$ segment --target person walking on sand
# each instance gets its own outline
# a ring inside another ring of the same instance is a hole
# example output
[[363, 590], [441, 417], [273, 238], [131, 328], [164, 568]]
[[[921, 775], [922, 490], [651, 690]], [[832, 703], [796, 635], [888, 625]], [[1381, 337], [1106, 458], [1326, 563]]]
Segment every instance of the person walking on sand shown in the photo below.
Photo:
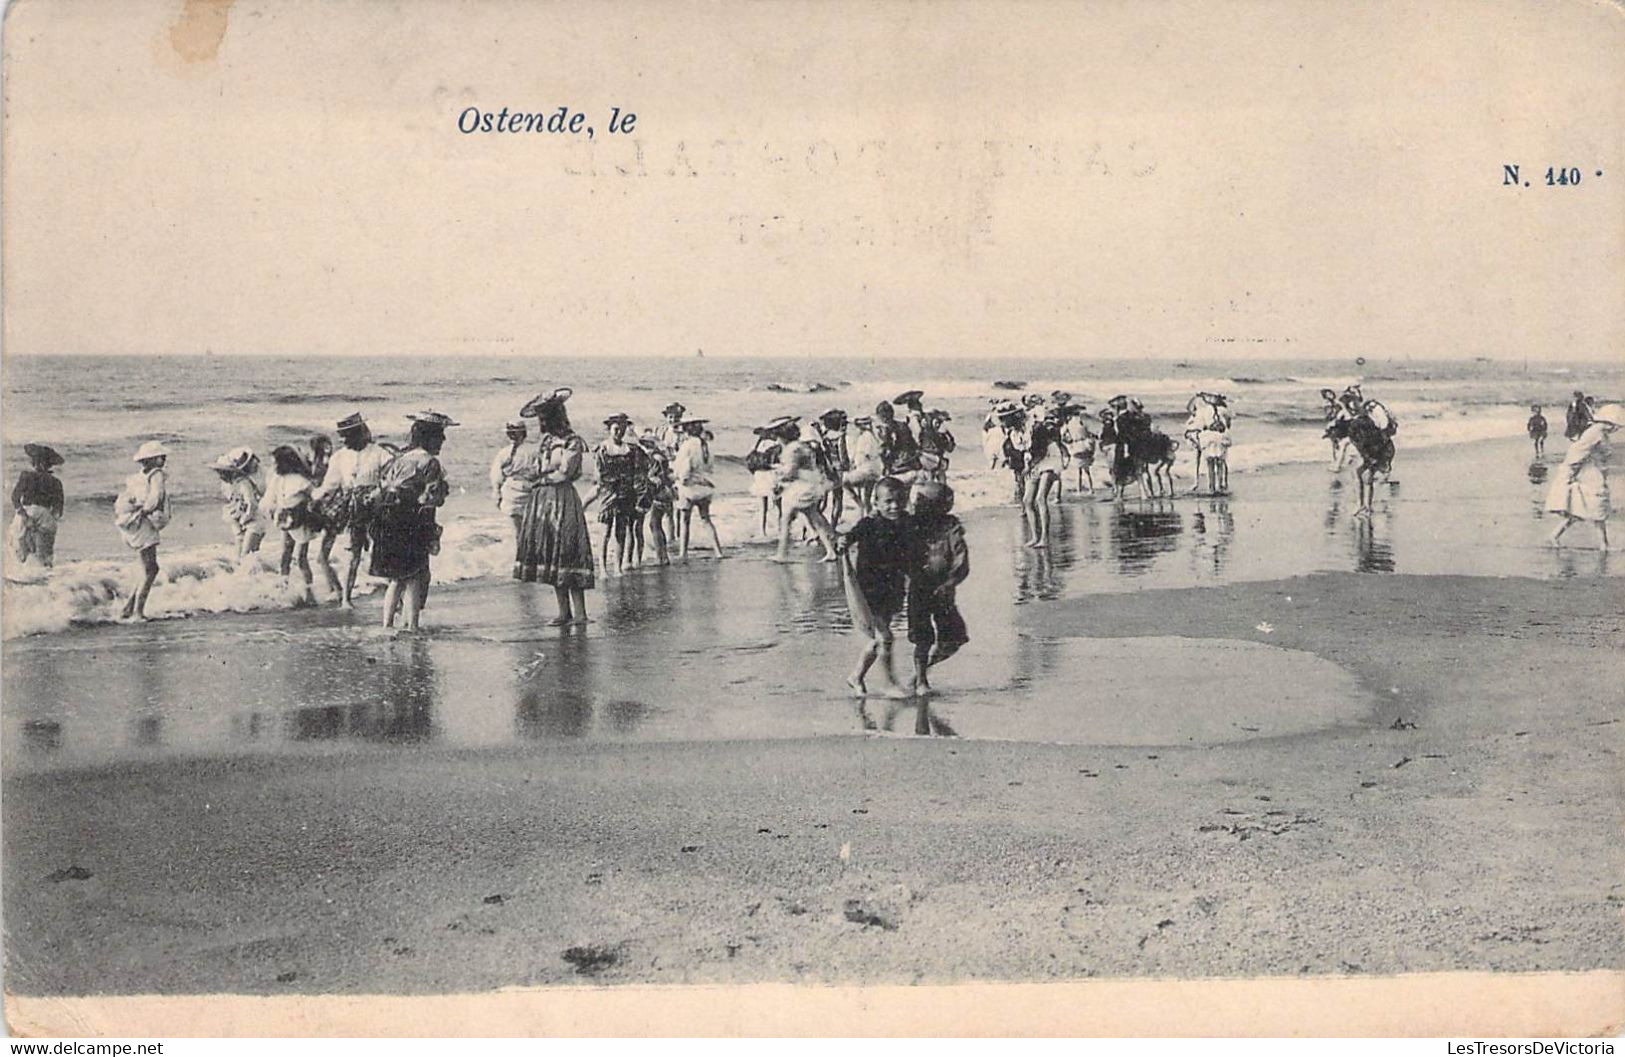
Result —
[[[312, 506], [318, 512], [323, 529], [319, 560], [329, 585], [339, 597], [338, 605], [353, 609], [353, 595], [361, 564], [370, 544], [372, 519], [376, 510], [381, 472], [393, 456], [374, 440], [369, 427], [360, 413], [354, 413], [340, 420], [336, 426], [342, 446], [331, 458], [312, 493]], [[341, 534], [347, 537], [350, 560], [341, 586], [331, 563], [333, 545]]]
[[430, 409], [406, 416], [411, 423], [408, 445], [386, 464], [380, 475], [376, 509], [372, 522], [371, 574], [388, 582], [383, 603], [383, 628], [393, 629], [404, 604], [406, 632], [419, 631], [421, 612], [427, 601], [431, 580], [431, 557], [440, 551], [441, 528], [436, 522], [436, 511], [449, 495], [449, 483], [439, 460], [448, 428], [459, 425], [447, 415]]
[[963, 527], [951, 513], [955, 496], [951, 486], [930, 481], [915, 489], [913, 514], [910, 523], [911, 550], [908, 574], [907, 618], [914, 659], [913, 693], [920, 696], [932, 693], [927, 671], [944, 661], [970, 641], [966, 624], [956, 604], [956, 589], [970, 574], [970, 562]]
[[825, 548], [824, 561], [832, 562], [837, 559], [833, 530], [818, 508], [830, 481], [821, 468], [813, 448], [801, 438], [799, 427], [793, 423], [783, 428], [781, 434], [786, 444], [781, 454], [778, 475], [782, 508], [777, 549], [773, 561], [790, 562], [789, 545], [793, 520], [798, 513], [811, 525]]
[[874, 489], [874, 511], [860, 519], [848, 532], [838, 538], [838, 548], [844, 559], [849, 593], [855, 589], [861, 597], [850, 599], [855, 627], [867, 637], [855, 669], [846, 682], [856, 697], [867, 695], [866, 676], [878, 659], [887, 685], [886, 696], [899, 698], [909, 696], [898, 684], [894, 667], [892, 621], [904, 608], [907, 595], [907, 577], [911, 555], [911, 538], [906, 510], [909, 489], [902, 482], [889, 478], [881, 480]]
[[223, 502], [222, 519], [232, 527], [236, 559], [240, 563], [257, 552], [266, 533], [265, 522], [260, 513], [261, 491], [253, 476], [259, 468], [259, 461], [251, 449], [242, 446], [218, 457], [212, 466], [220, 479]]
[[593, 549], [588, 524], [575, 484], [581, 477], [588, 448], [571, 427], [565, 405], [573, 390], [562, 387], [534, 398], [521, 409], [521, 417], [535, 417], [538, 427], [537, 441], [520, 446], [504, 471], [531, 481], [532, 489], [521, 525], [513, 577], [525, 583], [540, 582], [554, 587], [558, 611], [550, 626], [589, 624], [584, 593], [595, 586]]
[[1545, 442], [1548, 435], [1549, 427], [1540, 405], [1533, 405], [1531, 415], [1527, 422], [1526, 430], [1533, 444], [1534, 456], [1538, 459], [1544, 455]]
[[20, 564], [26, 564], [31, 556], [37, 558], [44, 568], [49, 569], [54, 566], [54, 548], [57, 530], [65, 508], [64, 488], [61, 482], [51, 471], [66, 460], [57, 452], [47, 445], [28, 443], [23, 446], [32, 468], [21, 472], [10, 497], [14, 513], [10, 534], [12, 550]]
[[510, 420], [504, 427], [506, 443], [495, 452], [491, 465], [489, 476], [493, 500], [499, 511], [509, 519], [512, 525], [516, 544], [532, 485], [530, 481], [507, 472], [512, 460], [527, 439], [528, 429], [523, 420]]
[[[797, 420], [791, 416], [779, 416], [752, 431], [756, 439], [745, 458], [745, 469], [751, 474], [750, 495], [760, 500], [760, 534], [764, 539], [771, 536], [770, 524], [776, 525], [780, 516], [776, 469], [783, 446], [780, 430]], [[770, 510], [774, 516], [770, 523]]]
[[260, 513], [282, 532], [283, 548], [279, 566], [281, 575], [287, 578], [296, 562], [305, 585], [304, 600], [312, 601], [313, 576], [309, 560], [309, 545], [322, 531], [312, 506], [313, 482], [303, 456], [293, 446], [281, 445], [272, 450], [273, 472], [269, 475], [260, 503]]
[[169, 453], [160, 441], [148, 441], [140, 446], [133, 458], [140, 466], [139, 471], [129, 476], [115, 504], [115, 522], [126, 545], [137, 552], [141, 563], [141, 577], [122, 610], [121, 619], [148, 620], [145, 607], [159, 572], [157, 557], [161, 531], [170, 522], [171, 508], [164, 468]]
[[715, 489], [713, 461], [705, 429], [708, 419], [685, 417], [682, 421], [683, 438], [672, 462], [672, 470], [676, 483], [677, 496], [676, 509], [680, 519], [679, 558], [686, 559], [689, 551], [693, 517], [697, 514], [710, 533], [716, 558], [725, 557], [718, 532], [709, 510]]
[[1578, 521], [1584, 520], [1596, 523], [1603, 551], [1609, 549], [1606, 522], [1611, 510], [1607, 473], [1612, 434], [1625, 423], [1625, 405], [1609, 404], [1595, 410], [1585, 430], [1572, 441], [1556, 474], [1547, 498], [1546, 509], [1565, 518], [1549, 538], [1552, 545], [1558, 545], [1569, 528]]
[[1571, 441], [1578, 439], [1592, 421], [1593, 413], [1593, 401], [1579, 390], [1573, 392], [1573, 398], [1566, 411], [1565, 437]]

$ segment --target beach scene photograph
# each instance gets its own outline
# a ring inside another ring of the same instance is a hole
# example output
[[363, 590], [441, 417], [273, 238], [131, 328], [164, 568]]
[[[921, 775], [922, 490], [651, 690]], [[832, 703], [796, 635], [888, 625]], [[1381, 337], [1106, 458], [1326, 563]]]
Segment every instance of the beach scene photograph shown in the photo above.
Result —
[[1625, 1016], [1625, 663], [1625, 454], [1625, 21], [1611, 3], [1292, 4], [520, 4], [279, 5], [251, 0], [20, 1], [4, 19], [2, 472], [10, 489], [0, 570], [0, 836], [6, 1021], [17, 1036], [414, 1034], [507, 1034], [1604, 1034]]

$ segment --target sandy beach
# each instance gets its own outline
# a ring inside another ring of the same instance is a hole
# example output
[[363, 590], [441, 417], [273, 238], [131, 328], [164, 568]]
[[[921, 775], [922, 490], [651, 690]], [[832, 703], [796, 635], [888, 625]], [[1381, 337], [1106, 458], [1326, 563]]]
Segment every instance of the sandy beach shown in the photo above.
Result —
[[[1625, 962], [1625, 855], [1620, 846], [1620, 582], [1597, 551], [1545, 552], [1534, 544], [1547, 526], [1494, 493], [1535, 487], [1469, 471], [1519, 454], [1509, 445], [1415, 457], [1367, 531], [1325, 513], [1323, 467], [1238, 477], [1236, 497], [1124, 506], [1069, 501], [1052, 557], [1016, 552], [1013, 508], [973, 517], [972, 646], [942, 670], [932, 702], [850, 701], [838, 691], [855, 649], [829, 566], [774, 567], [757, 547], [738, 558], [610, 581], [592, 600], [598, 620], [585, 634], [539, 629], [552, 604], [503, 581], [459, 586], [434, 596], [424, 637], [388, 640], [333, 609], [212, 617], [6, 643], [5, 898], [8, 990], [21, 995], [440, 993], [527, 985], [732, 982], [871, 983], [1612, 969]], [[1499, 555], [1523, 555], [1517, 576], [1471, 575]]]

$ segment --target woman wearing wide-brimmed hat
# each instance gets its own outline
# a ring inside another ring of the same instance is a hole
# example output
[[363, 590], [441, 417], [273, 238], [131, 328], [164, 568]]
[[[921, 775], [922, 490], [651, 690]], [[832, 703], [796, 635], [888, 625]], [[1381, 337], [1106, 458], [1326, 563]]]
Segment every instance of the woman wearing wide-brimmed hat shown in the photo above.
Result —
[[[745, 457], [746, 470], [751, 474], [750, 495], [760, 500], [760, 534], [765, 538], [771, 535], [770, 525], [776, 525], [779, 502], [776, 468], [783, 445], [782, 429], [798, 421], [795, 416], [779, 416], [752, 430], [756, 438], [751, 450]], [[770, 510], [775, 515], [770, 522]]]
[[1561, 515], [1564, 519], [1551, 536], [1551, 543], [1557, 544], [1569, 527], [1578, 521], [1584, 520], [1596, 523], [1603, 550], [1609, 549], [1605, 523], [1611, 511], [1607, 472], [1612, 434], [1625, 423], [1625, 406], [1610, 403], [1594, 410], [1590, 422], [1570, 444], [1562, 464], [1556, 469], [1546, 505], [1551, 512]]
[[671, 464], [677, 491], [676, 512], [679, 519], [679, 558], [686, 558], [689, 550], [693, 518], [696, 512], [709, 531], [717, 559], [724, 557], [720, 536], [709, 511], [715, 489], [714, 468], [705, 428], [708, 418], [684, 417], [680, 424], [682, 439]]
[[159, 572], [157, 557], [161, 531], [169, 523], [171, 511], [164, 468], [169, 452], [160, 441], [148, 441], [140, 446], [132, 458], [141, 468], [127, 478], [122, 492], [115, 502], [114, 524], [118, 527], [126, 545], [137, 552], [141, 563], [141, 578], [126, 603], [121, 618], [146, 620], [145, 606]]
[[266, 533], [266, 527], [259, 508], [263, 492], [253, 477], [259, 466], [259, 460], [250, 448], [240, 447], [222, 454], [210, 465], [220, 479], [223, 503], [222, 519], [232, 528], [237, 561], [241, 562], [250, 555], [256, 553]]
[[439, 552], [440, 531], [435, 510], [445, 502], [450, 488], [438, 457], [444, 445], [446, 428], [459, 425], [446, 414], [428, 410], [407, 415], [411, 423], [408, 446], [393, 457], [380, 472], [378, 497], [371, 527], [372, 552], [369, 572], [388, 581], [383, 607], [383, 627], [393, 628], [404, 598], [407, 630], [416, 632], [429, 590], [431, 556]]
[[14, 517], [9, 536], [13, 551], [20, 563], [26, 563], [31, 556], [36, 557], [47, 570], [54, 565], [54, 546], [58, 525], [65, 508], [64, 491], [61, 481], [50, 471], [64, 462], [63, 457], [48, 445], [30, 443], [23, 446], [32, 468], [22, 471], [11, 495]]
[[571, 427], [565, 405], [573, 391], [562, 386], [532, 399], [519, 411], [522, 418], [535, 417], [538, 427], [536, 439], [517, 448], [504, 471], [532, 482], [532, 490], [520, 527], [513, 577], [519, 581], [547, 583], [555, 589], [558, 611], [550, 625], [588, 624], [584, 591], [595, 586], [593, 546], [583, 506], [574, 484], [582, 475], [587, 444]]

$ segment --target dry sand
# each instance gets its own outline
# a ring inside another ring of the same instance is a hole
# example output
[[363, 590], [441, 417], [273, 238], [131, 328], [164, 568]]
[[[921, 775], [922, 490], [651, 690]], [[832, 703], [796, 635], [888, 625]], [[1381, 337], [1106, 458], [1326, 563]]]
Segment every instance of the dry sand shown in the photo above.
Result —
[[[1618, 588], [1611, 583], [1324, 574], [1273, 583], [1117, 595], [1039, 609], [1047, 634], [1202, 636], [1230, 612], [1272, 611], [1275, 644], [1314, 652], [1350, 670], [1384, 702], [1361, 722], [1306, 735], [1199, 747], [1096, 747], [889, 736], [630, 745], [576, 743], [398, 759], [386, 755], [156, 762], [15, 777], [5, 783], [8, 989], [25, 994], [445, 992], [564, 982], [927, 981], [1162, 975], [1380, 974], [1452, 969], [1573, 970], [1620, 967], [1622, 884]], [[1095, 672], [1090, 680], [1131, 679], [1133, 672]]]

